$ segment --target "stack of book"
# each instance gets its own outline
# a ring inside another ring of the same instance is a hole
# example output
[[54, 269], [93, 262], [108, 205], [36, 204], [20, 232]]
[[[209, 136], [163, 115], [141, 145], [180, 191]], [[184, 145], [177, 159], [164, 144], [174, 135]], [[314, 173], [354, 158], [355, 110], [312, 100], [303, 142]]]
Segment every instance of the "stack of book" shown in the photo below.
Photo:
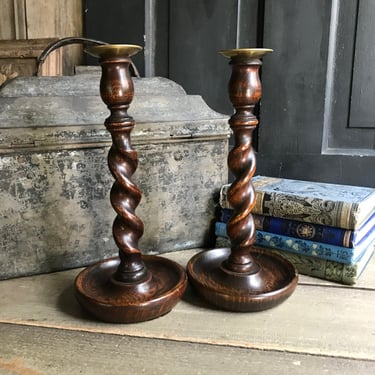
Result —
[[[375, 189], [370, 188], [266, 177], [262, 176], [255, 176], [252, 181], [256, 194], [255, 206], [252, 211], [256, 230], [256, 237], [254, 245], [269, 249], [285, 257], [294, 264], [300, 273], [345, 284], [355, 284], [367, 265], [374, 251], [375, 237]], [[227, 194], [230, 184], [222, 186], [220, 193], [220, 210], [218, 220], [215, 224], [216, 246], [221, 247], [229, 245], [226, 229], [226, 224], [234, 212], [227, 199]]]

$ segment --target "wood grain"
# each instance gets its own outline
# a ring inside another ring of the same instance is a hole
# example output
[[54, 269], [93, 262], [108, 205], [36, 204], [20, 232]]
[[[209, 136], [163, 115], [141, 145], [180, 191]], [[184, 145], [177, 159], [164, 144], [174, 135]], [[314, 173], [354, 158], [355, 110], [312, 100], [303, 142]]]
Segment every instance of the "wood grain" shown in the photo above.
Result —
[[[9, 65], [14, 72], [17, 72], [18, 76], [25, 76], [29, 77], [36, 74], [37, 68], [37, 59], [46, 47], [51, 43], [56, 41], [56, 38], [43, 38], [39, 39], [35, 39], [29, 40], [25, 39], [19, 40], [0, 40], [0, 65]], [[57, 50], [48, 56], [41, 68], [40, 75], [47, 76], [54, 76], [62, 74], [62, 50]]]
[[115, 374], [203, 374], [232, 374], [234, 362], [237, 374], [264, 373], [280, 373], [313, 375], [319, 373], [339, 374], [343, 375], [356, 373], [371, 374], [374, 368], [373, 362], [315, 356], [307, 356], [291, 353], [257, 350], [165, 340], [161, 340], [115, 335], [106, 335], [94, 333], [66, 331], [34, 327], [28, 327], [0, 324], [0, 334], [3, 342], [0, 349], [0, 374], [14, 373], [26, 375], [46, 374], [53, 375], [84, 373], [93, 375], [110, 373]]
[[[27, 29], [27, 34], [29, 39], [47, 37], [56, 37], [60, 38], [74, 36], [82, 36], [83, 31], [82, 12], [82, 1], [78, 0], [67, 0], [63, 2], [56, 0], [26, 0]], [[82, 61], [82, 47], [75, 45], [64, 47], [63, 62], [63, 70], [64, 74], [72, 74], [75, 65], [79, 65]]]
[[2, 0], [1, 4], [0, 21], [0, 40], [9, 39], [16, 39], [16, 30], [19, 29], [19, 26], [16, 26], [17, 20], [14, 7], [15, 3], [19, 3], [19, 0]]
[[[231, 313], [219, 311], [206, 304], [188, 289], [183, 299], [170, 314], [152, 321], [134, 325], [103, 324], [93, 321], [81, 311], [73, 295], [73, 280], [79, 270], [74, 270], [0, 282], [0, 294], [2, 298], [2, 306], [0, 310], [0, 322], [32, 326], [65, 329], [78, 331], [170, 340], [181, 342], [188, 342], [271, 351], [279, 351], [340, 358], [349, 358], [375, 361], [375, 321], [373, 317], [375, 306], [373, 275], [375, 266], [374, 258], [356, 288], [329, 283], [323, 286], [320, 281], [302, 276], [295, 292], [287, 301], [273, 309], [257, 313]], [[197, 251], [180, 251], [168, 255], [169, 258], [184, 264]]]
[[[67, 0], [63, 2], [56, 0], [2, 0], [0, 16], [0, 40], [8, 40], [52, 38], [60, 38], [74, 36], [82, 36], [83, 32], [83, 8], [81, 0]], [[63, 70], [64, 74], [73, 74], [74, 66], [82, 63], [82, 47], [78, 45], [64, 47], [63, 60]], [[55, 70], [51, 67], [43, 71], [43, 75], [52, 75], [56, 73], [61, 74], [59, 51], [52, 53], [49, 58], [51, 64], [56, 63], [58, 64]]]

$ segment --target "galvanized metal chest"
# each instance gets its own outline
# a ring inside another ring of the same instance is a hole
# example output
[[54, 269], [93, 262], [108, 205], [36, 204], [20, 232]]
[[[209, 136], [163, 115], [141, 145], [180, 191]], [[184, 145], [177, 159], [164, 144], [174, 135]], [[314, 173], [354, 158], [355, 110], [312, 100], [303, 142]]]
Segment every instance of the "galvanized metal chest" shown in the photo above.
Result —
[[[107, 167], [107, 153], [112, 140], [103, 123], [109, 112], [99, 97], [100, 72], [88, 70], [74, 76], [17, 78], [0, 89], [0, 279], [53, 271], [82, 266], [119, 253], [112, 238], [112, 225], [115, 215], [109, 201], [109, 192], [114, 181]], [[134, 78], [135, 96], [129, 111], [137, 123], [132, 135], [132, 144], [138, 150], [139, 164], [133, 179], [144, 194], [136, 212], [145, 224], [145, 233], [139, 242], [143, 253], [159, 253], [207, 245], [214, 213], [213, 195], [227, 179], [227, 159], [229, 130], [226, 116], [213, 111], [204, 102], [200, 96], [188, 95], [178, 84], [163, 78]]]

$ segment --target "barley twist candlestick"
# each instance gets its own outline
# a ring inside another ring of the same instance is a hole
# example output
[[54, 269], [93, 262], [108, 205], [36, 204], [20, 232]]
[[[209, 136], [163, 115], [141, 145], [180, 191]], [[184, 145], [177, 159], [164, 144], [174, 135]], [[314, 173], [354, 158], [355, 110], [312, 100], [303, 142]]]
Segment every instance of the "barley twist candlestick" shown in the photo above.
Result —
[[251, 144], [253, 131], [259, 122], [253, 112], [255, 106], [261, 98], [261, 83], [259, 77], [260, 59], [263, 55], [273, 51], [269, 49], [235, 49], [220, 52], [231, 59], [232, 73], [229, 83], [229, 96], [235, 109], [234, 115], [230, 118], [229, 123], [234, 133], [234, 146], [228, 156], [228, 165], [235, 178], [228, 192], [228, 200], [232, 207], [234, 212], [227, 225], [227, 233], [231, 243], [231, 248], [215, 249], [198, 254], [189, 261], [187, 268], [189, 278], [193, 285], [200, 294], [211, 303], [222, 308], [234, 311], [258, 311], [273, 307], [283, 301], [292, 294], [297, 284], [298, 278], [297, 273], [293, 265], [283, 258], [265, 249], [258, 248], [253, 246], [255, 238], [255, 227], [251, 212], [255, 204], [255, 194], [251, 179], [255, 172], [256, 166], [255, 154]]
[[110, 193], [111, 203], [117, 214], [113, 224], [113, 237], [119, 249], [119, 257], [104, 260], [85, 269], [77, 277], [75, 283], [77, 299], [88, 312], [101, 320], [122, 323], [131, 323], [153, 319], [169, 312], [182, 296], [187, 284], [186, 274], [181, 266], [165, 258], [142, 254], [138, 246], [138, 242], [143, 233], [143, 222], [134, 213], [141, 199], [141, 192], [131, 179], [137, 167], [138, 161], [137, 152], [132, 148], [130, 134], [136, 123], [127, 112], [134, 95], [133, 82], [129, 74], [130, 57], [142, 48], [134, 45], [103, 45], [90, 48], [88, 52], [100, 58], [99, 62], [102, 67], [102, 75], [100, 83], [100, 92], [102, 99], [110, 111], [110, 115], [105, 121], [105, 125], [112, 137], [112, 146], [108, 155], [108, 166], [115, 180]]

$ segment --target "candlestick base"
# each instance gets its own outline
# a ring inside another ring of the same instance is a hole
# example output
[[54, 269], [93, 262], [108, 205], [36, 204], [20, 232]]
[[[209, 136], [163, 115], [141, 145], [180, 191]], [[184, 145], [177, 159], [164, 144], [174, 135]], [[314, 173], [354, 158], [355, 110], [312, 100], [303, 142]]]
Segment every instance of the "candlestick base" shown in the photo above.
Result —
[[234, 272], [226, 267], [226, 262], [231, 252], [229, 248], [214, 249], [202, 252], [194, 256], [187, 265], [187, 272], [190, 281], [198, 293], [209, 302], [216, 306], [230, 311], [247, 312], [260, 311], [274, 307], [289, 297], [297, 286], [298, 276], [294, 267], [290, 262], [266, 249], [253, 247], [251, 253], [253, 260], [253, 265], [248, 272]]
[[184, 269], [176, 263], [163, 257], [144, 255], [142, 259], [148, 271], [148, 276], [139, 282], [128, 283], [116, 281], [113, 277], [120, 263], [120, 259], [116, 257], [101, 261], [83, 270], [77, 277], [75, 281], [75, 286], [77, 298], [83, 308], [95, 317], [105, 322], [120, 323], [134, 323], [154, 319], [167, 313], [175, 306], [182, 296], [187, 286], [187, 278]]

